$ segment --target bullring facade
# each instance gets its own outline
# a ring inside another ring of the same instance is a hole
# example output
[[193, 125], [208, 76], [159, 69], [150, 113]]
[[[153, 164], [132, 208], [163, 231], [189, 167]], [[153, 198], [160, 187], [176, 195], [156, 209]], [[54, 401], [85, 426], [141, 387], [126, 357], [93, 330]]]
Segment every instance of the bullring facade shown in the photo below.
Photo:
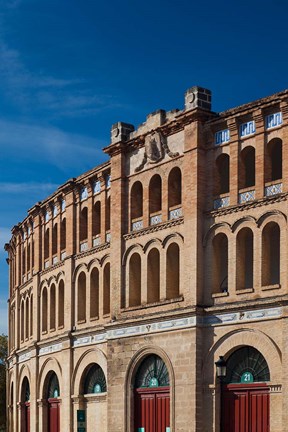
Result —
[[[110, 145], [104, 149], [109, 161], [62, 185], [49, 197], [29, 210], [27, 218], [12, 229], [12, 238], [6, 246], [10, 271], [8, 387], [9, 432], [43, 432], [76, 431], [81, 425], [86, 431], [117, 432], [182, 432], [241, 431], [282, 432], [288, 429], [287, 373], [288, 357], [287, 283], [288, 107], [288, 90], [222, 113], [211, 112], [211, 91], [195, 86], [185, 93], [185, 109], [167, 112], [160, 110], [153, 113], [135, 131], [132, 125], [119, 122], [112, 127]], [[226, 377], [220, 382], [216, 375], [215, 363], [222, 355], [227, 366]]]

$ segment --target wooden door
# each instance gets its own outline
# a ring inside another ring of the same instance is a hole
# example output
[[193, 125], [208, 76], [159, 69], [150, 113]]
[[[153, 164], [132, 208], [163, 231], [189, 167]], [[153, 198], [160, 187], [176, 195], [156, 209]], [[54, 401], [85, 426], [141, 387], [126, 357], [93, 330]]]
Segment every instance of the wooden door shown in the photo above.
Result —
[[25, 404], [25, 414], [26, 432], [30, 432], [30, 404], [31, 403], [27, 402]]
[[60, 432], [60, 407], [59, 400], [57, 399], [48, 399], [48, 412], [49, 432]]
[[269, 388], [264, 384], [238, 385], [230, 384], [223, 387], [222, 400], [222, 427], [224, 432], [269, 432]]
[[134, 413], [135, 421], [135, 432], [166, 432], [170, 424], [170, 399], [169, 388], [157, 388], [153, 389], [149, 388], [140, 389], [135, 390], [135, 409]]

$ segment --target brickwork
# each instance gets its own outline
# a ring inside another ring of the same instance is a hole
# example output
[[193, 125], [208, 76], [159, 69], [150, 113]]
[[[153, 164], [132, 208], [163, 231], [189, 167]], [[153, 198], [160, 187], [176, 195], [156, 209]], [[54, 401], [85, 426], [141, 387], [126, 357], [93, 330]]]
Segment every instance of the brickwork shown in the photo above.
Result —
[[[60, 186], [55, 193], [29, 210], [26, 219], [12, 228], [12, 238], [7, 246], [10, 276], [9, 317], [8, 400], [9, 432], [20, 432], [26, 414], [25, 406], [30, 406], [31, 431], [50, 432], [49, 422], [51, 398], [60, 411], [60, 431], [77, 431], [77, 410], [86, 410], [86, 431], [135, 432], [135, 377], [143, 361], [153, 354], [163, 360], [169, 375], [170, 415], [166, 432], [200, 432], [220, 432], [220, 384], [216, 377], [215, 362], [222, 355], [226, 360], [241, 347], [253, 347], [263, 356], [269, 368], [270, 430], [276, 432], [288, 431], [287, 326], [287, 293], [288, 91], [221, 113], [211, 112], [211, 91], [193, 86], [185, 95], [185, 109], [166, 112], [162, 110], [152, 113], [135, 131], [134, 126], [119, 122], [112, 126], [110, 145], [104, 149], [109, 161]], [[51, 379], [55, 375], [59, 384], [53, 397]], [[27, 381], [31, 394], [24, 396]]]

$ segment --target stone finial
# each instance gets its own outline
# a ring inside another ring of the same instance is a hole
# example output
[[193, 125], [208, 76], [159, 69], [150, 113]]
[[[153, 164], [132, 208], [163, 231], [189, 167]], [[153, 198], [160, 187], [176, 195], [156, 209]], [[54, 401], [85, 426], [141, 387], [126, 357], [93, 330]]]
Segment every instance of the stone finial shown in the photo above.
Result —
[[122, 141], [127, 141], [129, 138], [130, 133], [134, 131], [134, 127], [133, 125], [121, 122], [116, 122], [118, 123], [113, 124], [111, 130], [111, 144], [116, 143]]
[[194, 108], [199, 108], [211, 111], [211, 91], [202, 87], [194, 86], [186, 91], [185, 96], [185, 110], [196, 109]]

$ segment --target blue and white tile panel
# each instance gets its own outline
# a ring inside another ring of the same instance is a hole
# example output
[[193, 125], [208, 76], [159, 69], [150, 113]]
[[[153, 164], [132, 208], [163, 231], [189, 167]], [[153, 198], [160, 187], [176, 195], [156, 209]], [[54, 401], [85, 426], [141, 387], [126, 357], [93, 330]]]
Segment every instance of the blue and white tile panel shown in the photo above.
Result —
[[64, 198], [61, 203], [61, 211], [64, 212], [66, 208], [66, 202]]
[[255, 200], [255, 190], [251, 190], [239, 194], [239, 202], [240, 204]]
[[182, 207], [178, 207], [180, 208], [174, 209], [169, 211], [169, 220], [177, 219], [183, 215], [182, 211]]
[[109, 243], [111, 242], [111, 233], [109, 232], [107, 233], [106, 234], [106, 242]]
[[74, 347], [104, 342], [108, 340], [155, 333], [187, 328], [192, 328], [198, 326], [230, 325], [231, 323], [250, 322], [258, 320], [266, 320], [278, 318], [282, 316], [282, 307], [276, 308], [240, 312], [212, 315], [204, 318], [200, 317], [196, 320], [196, 316], [168, 320], [146, 324], [142, 324], [110, 330], [93, 336], [75, 337], [73, 344]]
[[100, 235], [96, 237], [93, 239], [93, 247], [100, 245], [101, 241], [101, 239]]
[[229, 206], [230, 200], [228, 195], [227, 197], [219, 198], [214, 200], [214, 209], [218, 209]]
[[57, 344], [55, 344], [41, 348], [40, 348], [39, 352], [39, 356], [51, 353], [57, 352], [62, 350], [63, 346], [62, 342]]
[[107, 175], [106, 180], [105, 178], [106, 188], [110, 188], [111, 186], [111, 175]]
[[221, 145], [221, 144], [229, 142], [230, 138], [230, 133], [229, 129], [224, 129], [226, 130], [222, 130], [215, 133], [215, 145]]
[[137, 231], [143, 229], [143, 220], [138, 220], [134, 222], [132, 222], [132, 227], [131, 225], [132, 231]]
[[82, 242], [80, 245], [80, 251], [83, 252], [88, 250], [88, 242]]
[[255, 121], [251, 121], [244, 123], [240, 125], [239, 132], [240, 137], [242, 138], [248, 136], [253, 135], [256, 131]]
[[53, 217], [56, 217], [58, 213], [58, 209], [56, 205], [53, 207]]
[[280, 126], [282, 123], [282, 112], [276, 112], [278, 113], [271, 114], [267, 116], [266, 115], [265, 121], [266, 129], [271, 129]]
[[282, 193], [282, 183], [277, 183], [279, 184], [275, 184], [265, 187], [265, 196], [267, 197], [279, 194], [280, 193]]
[[18, 361], [18, 363], [23, 363], [21, 362], [28, 361], [31, 357], [31, 351], [30, 351], [23, 353], [19, 356]]
[[80, 197], [81, 201], [82, 201], [88, 198], [88, 192], [87, 187], [83, 187], [85, 188], [82, 188], [80, 195]]
[[96, 194], [100, 193], [101, 191], [101, 184], [100, 180], [98, 180], [94, 182], [93, 189], [93, 193]]
[[158, 224], [162, 222], [162, 216], [163, 215], [160, 214], [150, 217], [150, 225], [154, 225]]

